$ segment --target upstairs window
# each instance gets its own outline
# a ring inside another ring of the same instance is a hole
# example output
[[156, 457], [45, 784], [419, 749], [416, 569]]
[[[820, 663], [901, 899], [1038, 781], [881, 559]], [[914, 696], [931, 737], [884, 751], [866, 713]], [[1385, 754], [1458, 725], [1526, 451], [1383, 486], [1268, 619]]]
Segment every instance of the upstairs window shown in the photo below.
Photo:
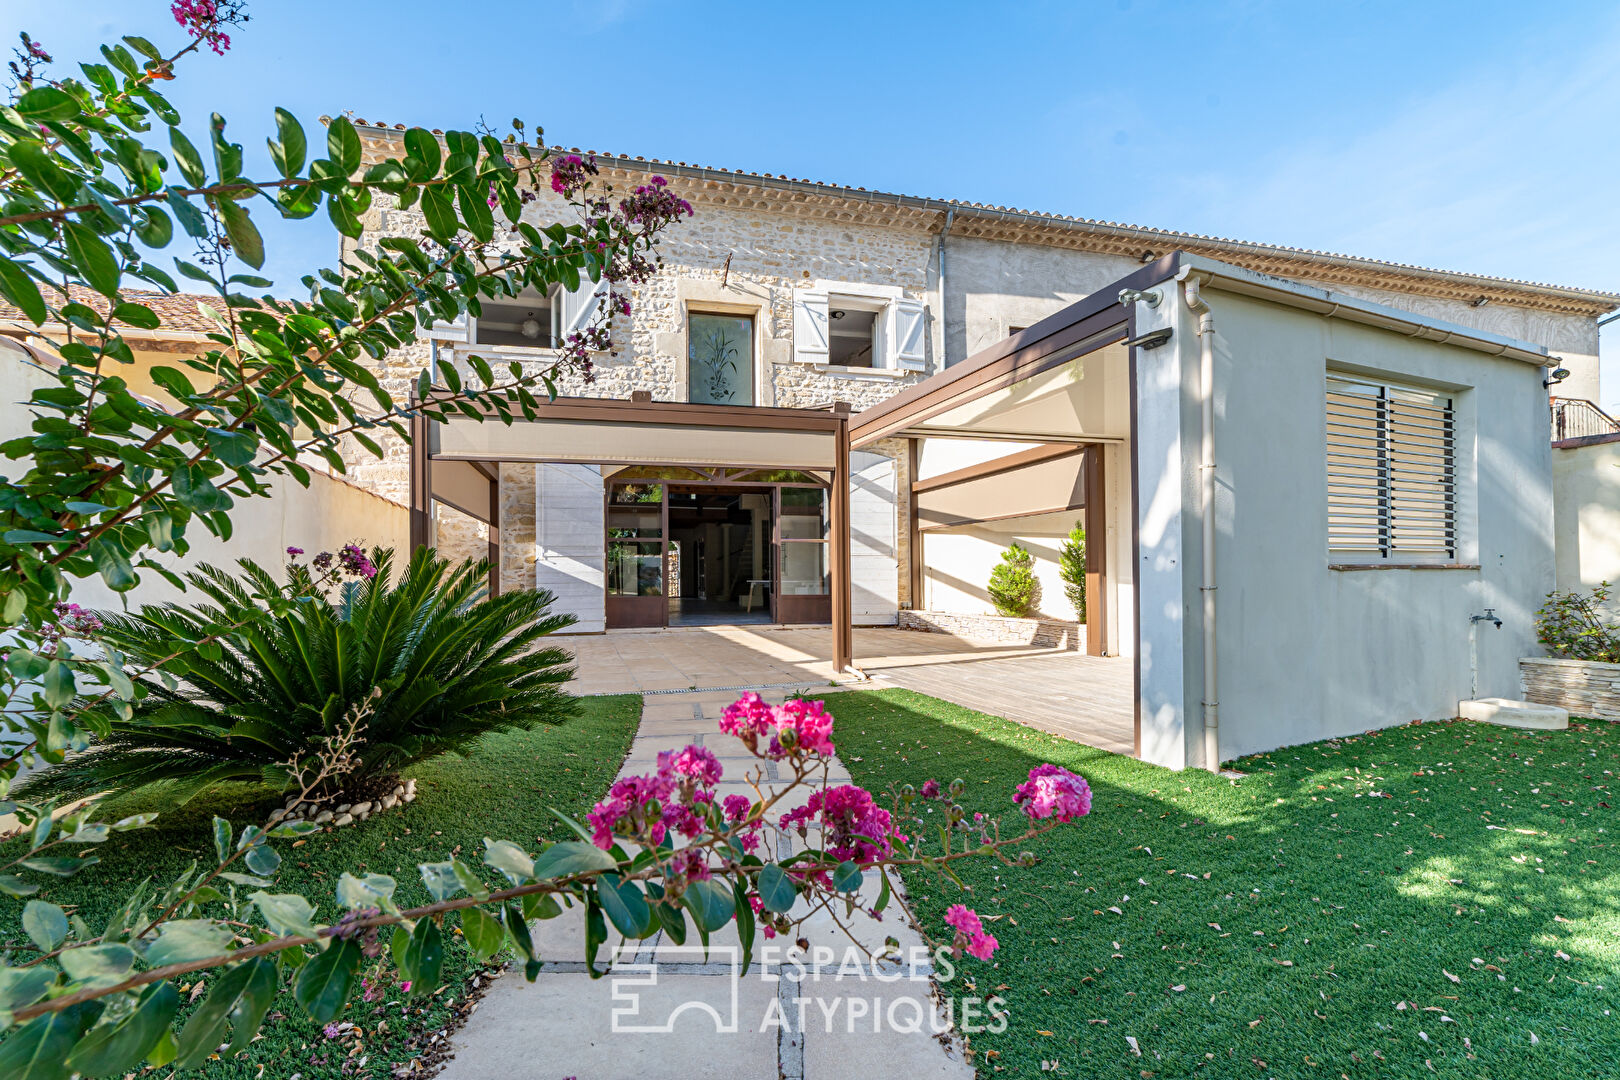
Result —
[[925, 308], [921, 302], [901, 296], [899, 288], [863, 285], [858, 283], [819, 282], [794, 294], [794, 358], [796, 362], [853, 370], [866, 369], [921, 372], [926, 365]]
[[1409, 563], [1453, 561], [1457, 552], [1457, 494], [1454, 401], [1448, 393], [1340, 378], [1329, 378], [1326, 396], [1328, 515], [1328, 547], [1335, 561]]
[[495, 348], [531, 348], [556, 349], [570, 333], [582, 330], [592, 322], [608, 287], [607, 282], [594, 283], [583, 279], [578, 290], [570, 292], [556, 285], [547, 293], [527, 292], [515, 298], [487, 299], [481, 300], [481, 314], [472, 321], [470, 340], [472, 344]]
[[754, 322], [751, 316], [691, 312], [688, 316], [688, 401], [695, 403], [734, 405], [751, 405], [755, 403], [754, 380]]

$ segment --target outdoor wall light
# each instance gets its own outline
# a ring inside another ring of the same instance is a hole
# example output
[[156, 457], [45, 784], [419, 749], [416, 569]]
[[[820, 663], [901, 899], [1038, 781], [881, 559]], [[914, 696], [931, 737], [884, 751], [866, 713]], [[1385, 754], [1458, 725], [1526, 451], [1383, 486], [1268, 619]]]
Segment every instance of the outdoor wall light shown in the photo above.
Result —
[[1543, 381], [1543, 388], [1551, 388], [1552, 386], [1562, 382], [1571, 376], [1571, 372], [1560, 364], [1549, 374], [1548, 378]]
[[1148, 350], [1158, 348], [1170, 340], [1173, 331], [1169, 328], [1160, 328], [1144, 334], [1136, 338], [1126, 341], [1126, 345]]
[[834, 310], [830, 312], [830, 318], [834, 320], [840, 320], [845, 317], [845, 312], [841, 310]]
[[533, 316], [531, 311], [528, 316], [520, 325], [520, 331], [523, 337], [533, 340], [539, 338], [541, 334], [541, 325]]
[[1138, 302], [1144, 303], [1151, 307], [1155, 307], [1161, 302], [1161, 293], [1156, 290], [1139, 290], [1126, 288], [1119, 291], [1118, 302], [1122, 305]]

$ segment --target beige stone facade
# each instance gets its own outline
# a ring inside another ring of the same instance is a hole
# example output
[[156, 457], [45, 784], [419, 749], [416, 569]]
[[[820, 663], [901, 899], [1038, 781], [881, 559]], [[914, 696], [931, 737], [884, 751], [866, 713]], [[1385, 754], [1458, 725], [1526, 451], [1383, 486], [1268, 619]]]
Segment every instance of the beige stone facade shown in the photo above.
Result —
[[1520, 660], [1521, 693], [1524, 700], [1540, 704], [1554, 705], [1566, 709], [1572, 716], [1620, 721], [1620, 664], [1548, 658], [1526, 658]]

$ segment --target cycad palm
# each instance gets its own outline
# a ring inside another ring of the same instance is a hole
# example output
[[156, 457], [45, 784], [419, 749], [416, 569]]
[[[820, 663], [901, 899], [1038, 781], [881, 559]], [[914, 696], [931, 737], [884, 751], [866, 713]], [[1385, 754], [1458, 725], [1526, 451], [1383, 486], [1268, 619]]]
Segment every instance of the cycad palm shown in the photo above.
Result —
[[[375, 578], [345, 585], [334, 602], [318, 596], [295, 603], [287, 614], [263, 617], [223, 636], [219, 648], [194, 649], [164, 667], [180, 679], [172, 688], [152, 677], [145, 680], [146, 693], [127, 720], [107, 712], [96, 750], [32, 778], [27, 787], [41, 793], [75, 795], [165, 785], [180, 802], [218, 784], [235, 781], [287, 783], [286, 761], [313, 753], [323, 737], [334, 735], [351, 708], [379, 689], [356, 752], [360, 764], [339, 782], [346, 788], [393, 773], [421, 759], [459, 750], [486, 733], [558, 722], [573, 712], [572, 700], [561, 688], [573, 673], [563, 649], [538, 647], [539, 640], [575, 622], [570, 615], [546, 614], [553, 595], [541, 590], [486, 597], [487, 563], [454, 566], [425, 549], [417, 550], [398, 585], [389, 586], [392, 552], [380, 552]], [[245, 559], [240, 577], [209, 565], [187, 577], [213, 604], [147, 606], [137, 615], [102, 614], [105, 640], [140, 668], [243, 618], [279, 587], [271, 573]]]

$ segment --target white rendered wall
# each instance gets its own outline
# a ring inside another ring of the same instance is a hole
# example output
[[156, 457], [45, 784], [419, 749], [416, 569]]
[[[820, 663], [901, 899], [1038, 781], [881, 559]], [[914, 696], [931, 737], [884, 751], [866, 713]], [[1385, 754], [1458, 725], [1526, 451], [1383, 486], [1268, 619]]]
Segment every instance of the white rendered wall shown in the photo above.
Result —
[[[1553, 514], [1546, 397], [1538, 367], [1207, 289], [1216, 324], [1216, 430], [1221, 751], [1223, 758], [1418, 720], [1452, 718], [1461, 698], [1518, 695], [1518, 657], [1537, 654], [1532, 616], [1554, 581]], [[1333, 570], [1326, 547], [1325, 382], [1330, 365], [1393, 381], [1453, 389], [1457, 412], [1460, 548], [1461, 569]], [[1479, 630], [1477, 691], [1470, 686], [1469, 615], [1493, 608], [1505, 626]], [[1201, 686], [1196, 626], [1186, 647], [1187, 686]], [[1198, 570], [1189, 565], [1186, 600], [1196, 606]], [[1196, 357], [1196, 338], [1183, 334], [1181, 357]], [[1189, 744], [1197, 745], [1193, 708], [1189, 707]], [[1144, 622], [1159, 614], [1143, 604]]]
[[1604, 581], [1620, 585], [1620, 440], [1552, 450], [1557, 555], [1556, 586], [1560, 591], [1588, 591]]

